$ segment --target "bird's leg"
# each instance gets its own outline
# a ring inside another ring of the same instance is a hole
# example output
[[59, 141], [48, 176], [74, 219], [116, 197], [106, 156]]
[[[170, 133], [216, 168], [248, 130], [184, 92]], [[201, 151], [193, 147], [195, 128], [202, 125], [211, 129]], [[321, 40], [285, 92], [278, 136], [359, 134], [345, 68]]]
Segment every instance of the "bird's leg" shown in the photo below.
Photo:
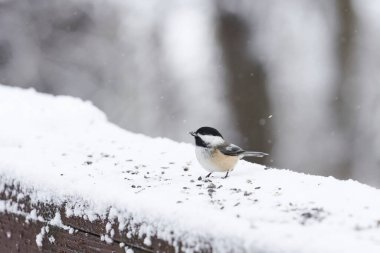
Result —
[[211, 171], [207, 176], [206, 174], [206, 178], [210, 177], [212, 173]]
[[229, 171], [227, 171], [226, 175], [223, 177], [224, 179], [228, 177]]

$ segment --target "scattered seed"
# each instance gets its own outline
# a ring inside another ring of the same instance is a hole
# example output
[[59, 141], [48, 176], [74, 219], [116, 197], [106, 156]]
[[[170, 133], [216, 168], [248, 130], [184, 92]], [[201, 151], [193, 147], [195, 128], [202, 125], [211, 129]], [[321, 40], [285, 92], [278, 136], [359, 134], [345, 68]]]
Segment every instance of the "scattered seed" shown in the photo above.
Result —
[[249, 192], [245, 191], [244, 194], [244, 196], [248, 196], [252, 195], [252, 192]]
[[215, 184], [211, 183], [206, 187], [210, 189], [216, 188]]
[[302, 213], [301, 216], [307, 219], [310, 219], [312, 216], [313, 215], [309, 212], [304, 212], [306, 213]]

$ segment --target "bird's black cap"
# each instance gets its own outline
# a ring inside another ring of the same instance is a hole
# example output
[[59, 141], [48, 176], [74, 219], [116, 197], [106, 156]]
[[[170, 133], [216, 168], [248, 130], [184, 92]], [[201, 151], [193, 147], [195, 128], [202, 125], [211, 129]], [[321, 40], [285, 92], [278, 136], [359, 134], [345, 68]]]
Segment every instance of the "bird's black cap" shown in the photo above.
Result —
[[206, 135], [217, 136], [223, 138], [219, 131], [214, 128], [210, 127], [201, 127], [195, 132], [189, 132], [189, 134], [195, 137], [195, 142], [197, 146], [204, 147], [208, 147], [208, 144], [198, 135]]
[[218, 136], [223, 138], [223, 137], [220, 133], [219, 131], [214, 128], [210, 127], [202, 127], [198, 129], [195, 133], [196, 134], [207, 135]]

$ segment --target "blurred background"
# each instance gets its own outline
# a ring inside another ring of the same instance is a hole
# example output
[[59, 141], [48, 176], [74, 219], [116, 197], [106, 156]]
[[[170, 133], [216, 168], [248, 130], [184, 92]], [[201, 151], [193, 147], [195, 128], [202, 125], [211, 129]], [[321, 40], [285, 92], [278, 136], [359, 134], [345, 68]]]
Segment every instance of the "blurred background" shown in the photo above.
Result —
[[41, 92], [75, 96], [91, 101], [106, 113], [111, 121], [126, 129], [152, 136], [163, 136], [179, 141], [194, 142], [187, 132], [206, 125], [218, 128], [226, 138], [246, 149], [268, 152], [272, 155], [266, 160], [255, 160], [268, 166], [289, 169], [307, 173], [354, 179], [380, 188], [380, 2], [376, 0], [295, 0], [291, 1], [271, 0], [166, 0], [0, 0], [0, 83], [11, 86], [32, 87]]

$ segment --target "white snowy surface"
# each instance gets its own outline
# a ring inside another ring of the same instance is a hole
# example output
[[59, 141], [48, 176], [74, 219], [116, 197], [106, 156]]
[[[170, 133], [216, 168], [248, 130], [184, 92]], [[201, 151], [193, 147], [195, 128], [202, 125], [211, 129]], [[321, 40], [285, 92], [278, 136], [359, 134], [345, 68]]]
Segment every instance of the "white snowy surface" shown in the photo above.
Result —
[[[66, 216], [82, 216], [91, 220], [104, 217], [109, 209], [111, 216], [117, 217], [121, 222], [133, 216], [133, 223], [143, 223], [139, 236], [157, 234], [160, 239], [169, 240], [173, 237], [187, 244], [189, 252], [203, 245], [199, 240], [211, 244], [215, 252], [300, 252], [304, 253], [323, 252], [380, 252], [380, 191], [354, 181], [342, 181], [331, 178], [301, 174], [286, 170], [267, 169], [263, 166], [242, 161], [228, 179], [222, 179], [223, 174], [213, 174], [210, 182], [198, 178], [207, 174], [196, 162], [193, 145], [158, 138], [154, 139], [126, 131], [108, 122], [104, 114], [89, 103], [75, 98], [40, 94], [34, 91], [0, 86], [0, 191], [5, 183], [19, 182], [35, 203], [39, 201], [60, 204], [66, 201]], [[0, 201], [0, 212], [13, 212], [37, 219], [36, 213], [24, 214], [8, 201]], [[60, 217], [56, 217], [49, 223], [64, 226], [60, 221]], [[36, 236], [36, 243], [40, 244], [45, 232]], [[149, 236], [144, 243], [149, 246], [151, 242]], [[107, 232], [111, 229], [107, 223]], [[189, 142], [193, 141], [189, 135]], [[186, 131], [195, 129], [182, 129]]]

